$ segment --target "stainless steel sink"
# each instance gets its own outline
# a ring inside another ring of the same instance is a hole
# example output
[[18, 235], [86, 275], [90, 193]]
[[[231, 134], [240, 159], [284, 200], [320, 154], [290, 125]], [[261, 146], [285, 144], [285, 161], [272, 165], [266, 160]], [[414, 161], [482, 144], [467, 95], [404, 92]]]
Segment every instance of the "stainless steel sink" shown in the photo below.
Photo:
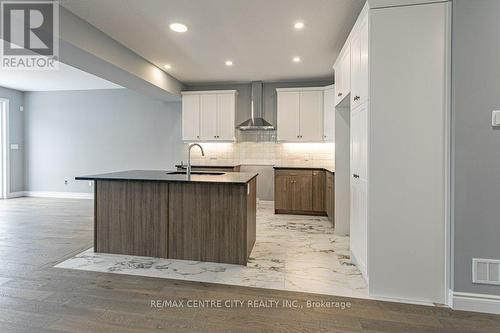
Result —
[[[216, 176], [219, 175], [223, 175], [226, 173], [220, 172], [199, 172], [193, 171], [192, 170], [191, 175], [212, 175]], [[166, 174], [171, 175], [186, 175], [186, 172], [182, 171], [176, 171], [174, 172], [169, 172]]]

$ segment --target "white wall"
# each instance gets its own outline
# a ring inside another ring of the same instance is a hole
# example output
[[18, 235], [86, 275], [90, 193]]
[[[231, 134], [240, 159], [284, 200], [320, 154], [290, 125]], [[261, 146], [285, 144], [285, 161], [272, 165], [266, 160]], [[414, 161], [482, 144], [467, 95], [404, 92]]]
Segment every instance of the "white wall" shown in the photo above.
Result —
[[448, 207], [446, 201], [448, 138], [447, 127], [449, 121], [446, 108], [449, 97], [447, 85], [449, 74], [446, 70], [449, 65], [449, 3], [430, 4], [371, 10], [370, 69], [370, 93], [371, 99], [370, 118], [368, 236], [370, 295], [426, 302], [445, 303], [446, 216]]
[[[92, 192], [87, 182], [74, 180], [75, 176], [132, 169], [174, 169], [174, 164], [182, 160], [181, 123], [181, 103], [169, 103], [148, 98], [126, 89], [112, 90], [73, 91], [61, 92], [25, 92], [26, 176], [26, 191], [73, 192]], [[68, 186], [63, 182], [68, 179]]]

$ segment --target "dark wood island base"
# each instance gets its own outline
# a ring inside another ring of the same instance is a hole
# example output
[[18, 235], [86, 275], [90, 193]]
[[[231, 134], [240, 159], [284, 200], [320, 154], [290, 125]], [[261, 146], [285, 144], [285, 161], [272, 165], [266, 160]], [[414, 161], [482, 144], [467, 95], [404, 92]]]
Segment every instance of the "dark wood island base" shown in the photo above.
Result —
[[[95, 227], [94, 248], [96, 252], [222, 263], [245, 265], [256, 241], [256, 175], [245, 182], [189, 181], [169, 181], [122, 179], [93, 179], [95, 183]], [[92, 175], [77, 179], [91, 179]]]

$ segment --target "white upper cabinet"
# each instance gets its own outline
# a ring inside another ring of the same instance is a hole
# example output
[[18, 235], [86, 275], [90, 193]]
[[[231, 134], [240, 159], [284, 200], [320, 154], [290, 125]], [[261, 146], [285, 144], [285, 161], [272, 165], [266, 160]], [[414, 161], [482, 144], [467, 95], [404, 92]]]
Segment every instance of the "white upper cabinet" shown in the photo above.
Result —
[[235, 134], [236, 91], [214, 91], [182, 92], [182, 115], [183, 141], [235, 141]]
[[200, 95], [183, 95], [182, 100], [182, 132], [183, 140], [188, 141], [195, 141], [200, 139]]
[[301, 91], [300, 96], [300, 114], [299, 121], [300, 141], [318, 142], [323, 141], [323, 90], [315, 90], [313, 91]]
[[310, 142], [319, 142], [323, 141], [323, 95], [324, 89], [320, 87], [318, 88], [287, 88], [277, 89], [278, 110], [277, 115], [278, 124], [277, 135], [279, 141]]
[[324, 130], [323, 131], [323, 141], [328, 142], [334, 142], [335, 137], [334, 133], [335, 129], [335, 90], [333, 84], [332, 86], [326, 87], [324, 92], [323, 105], [324, 112], [323, 119]]
[[227, 141], [231, 141], [235, 140], [235, 117], [236, 99], [234, 93], [230, 93], [226, 94], [218, 94], [217, 97], [217, 126], [218, 130], [217, 139]]
[[299, 141], [299, 125], [300, 95], [300, 91], [278, 91], [277, 96], [277, 112], [278, 134], [278, 140], [285, 141]]
[[359, 27], [353, 33], [351, 41], [351, 107], [355, 108], [362, 104], [368, 100], [368, 16], [365, 16], [360, 23]]
[[205, 95], [200, 95], [200, 139], [205, 141], [209, 140], [213, 140], [217, 139], [217, 95], [213, 94], [209, 94]]
[[334, 67], [335, 71], [335, 89], [336, 87], [335, 105], [338, 105], [347, 96], [348, 96], [351, 90], [351, 47], [349, 43], [346, 43]]

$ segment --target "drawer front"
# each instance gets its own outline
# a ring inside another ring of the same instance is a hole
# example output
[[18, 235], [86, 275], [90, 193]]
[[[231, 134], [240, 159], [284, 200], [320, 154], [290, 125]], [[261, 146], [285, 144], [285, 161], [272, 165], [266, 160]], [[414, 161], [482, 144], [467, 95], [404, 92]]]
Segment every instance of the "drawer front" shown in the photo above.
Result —
[[279, 169], [275, 170], [275, 175], [278, 176], [298, 176], [311, 177], [313, 171], [311, 170], [304, 170], [286, 169]]

